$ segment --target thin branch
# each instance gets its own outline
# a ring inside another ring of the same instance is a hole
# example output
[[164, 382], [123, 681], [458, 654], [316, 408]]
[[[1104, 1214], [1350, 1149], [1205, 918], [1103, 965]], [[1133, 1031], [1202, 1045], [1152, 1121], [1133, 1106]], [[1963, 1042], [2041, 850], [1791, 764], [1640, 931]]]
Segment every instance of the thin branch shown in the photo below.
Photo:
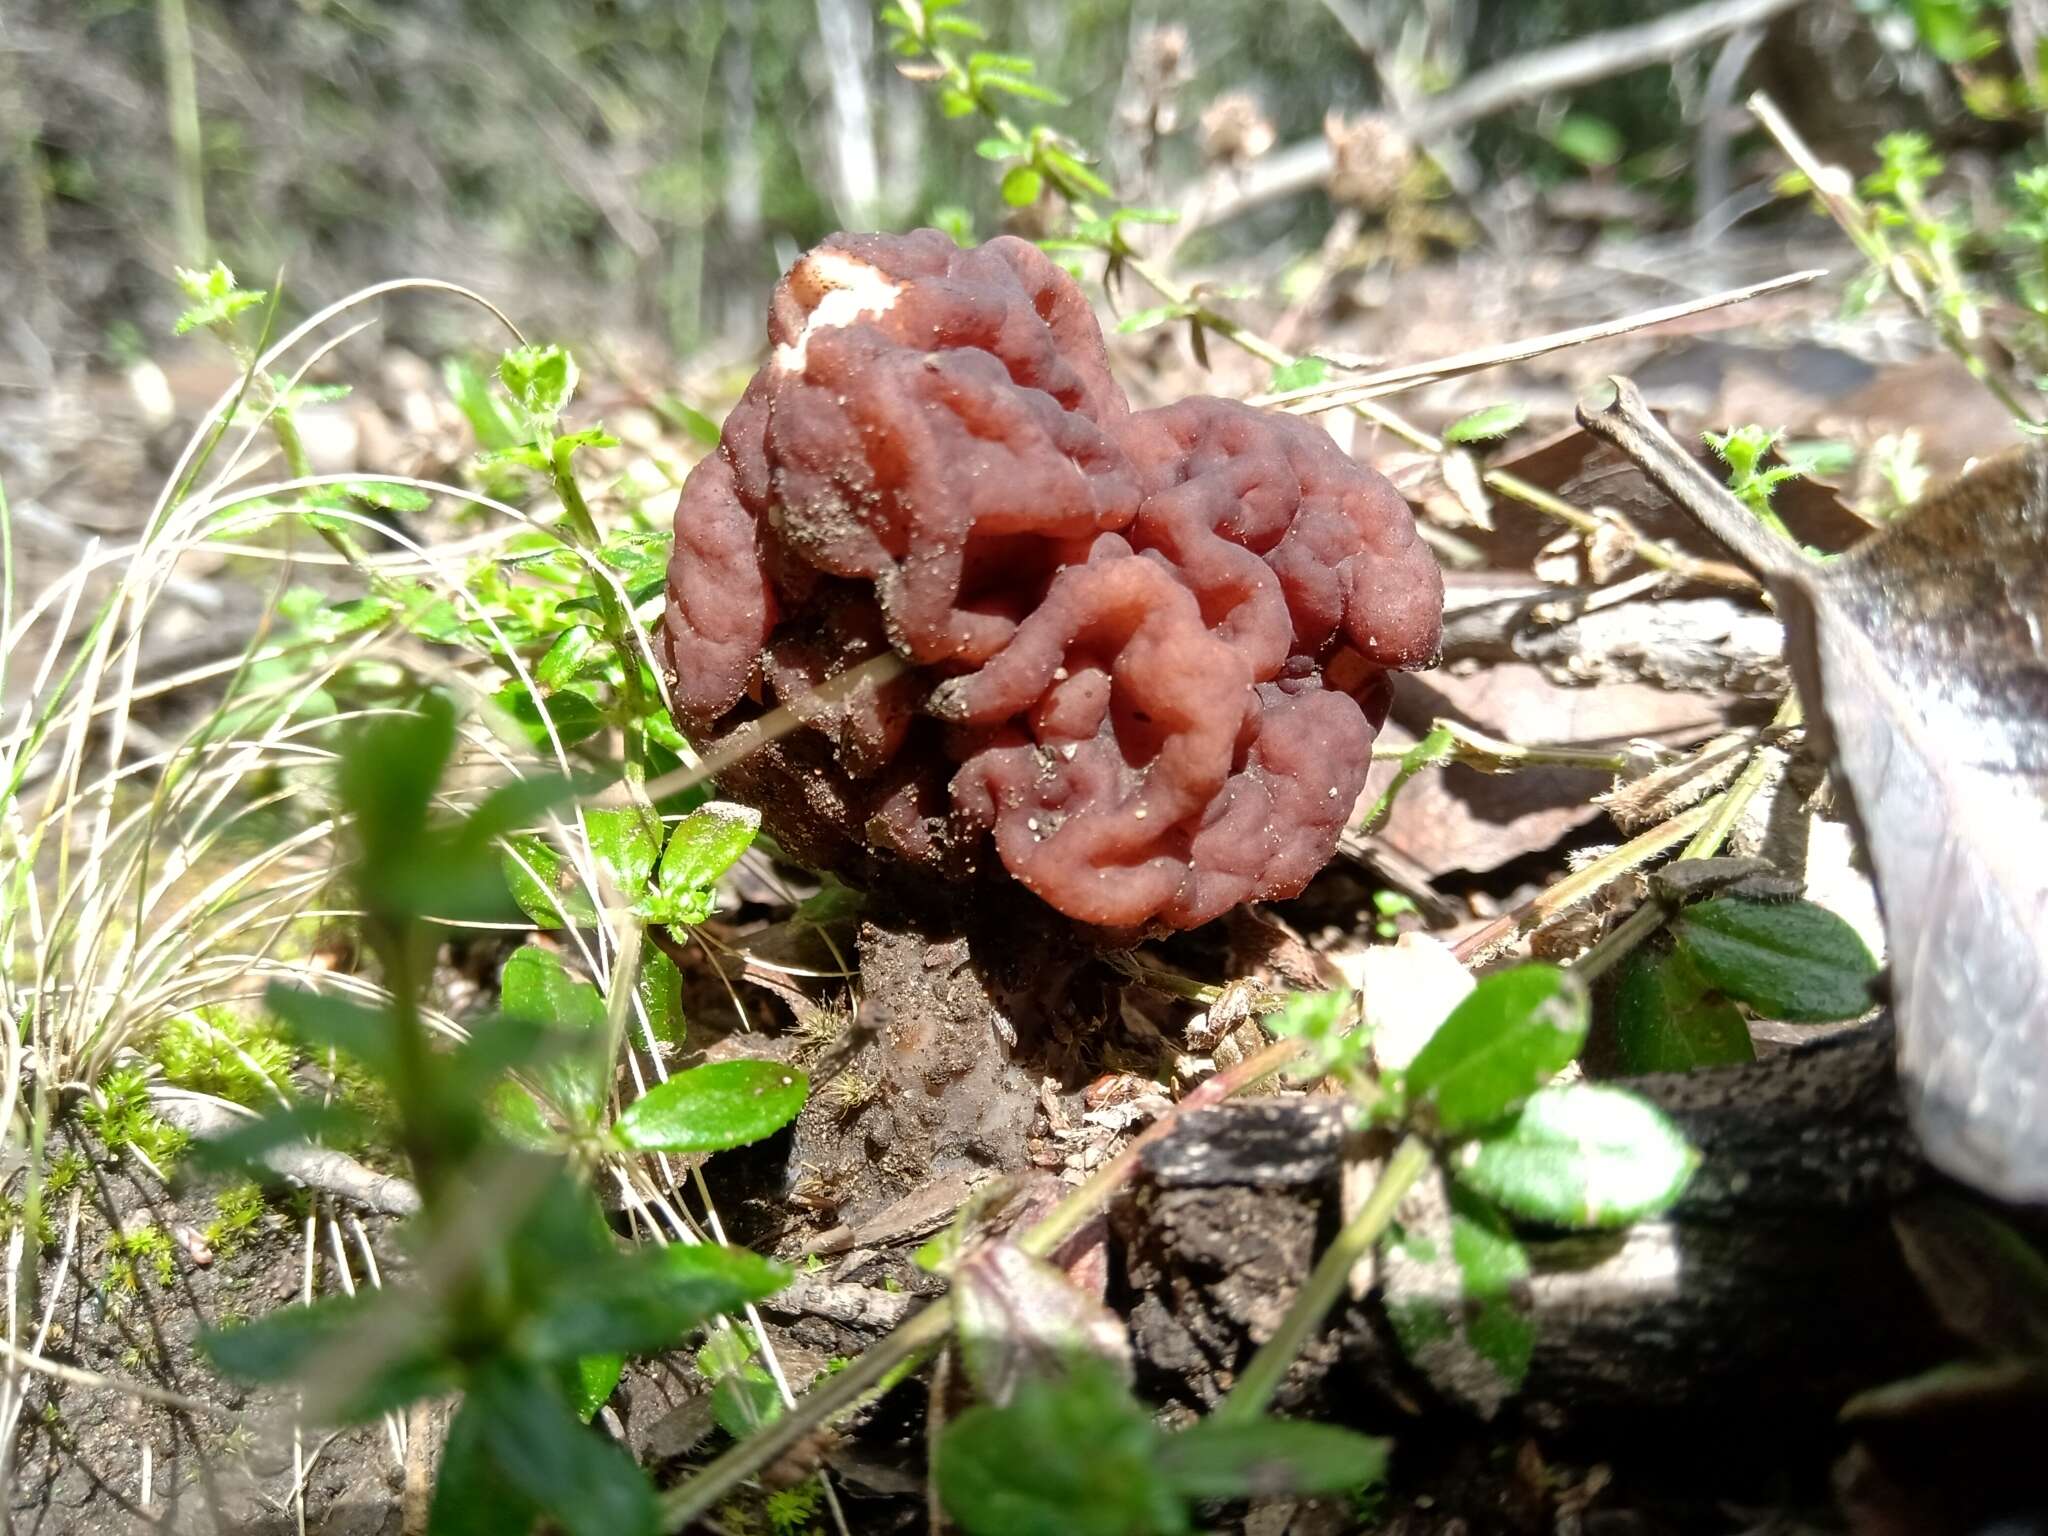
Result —
[[[1668, 62], [1719, 38], [1795, 8], [1803, 0], [1712, 0], [1641, 24], [1601, 32], [1502, 62], [1427, 102], [1419, 112], [1402, 120], [1403, 130], [1419, 143], [1520, 104], [1637, 69]], [[1329, 143], [1321, 137], [1282, 147], [1239, 176], [1218, 180], [1193, 195], [1194, 210], [1178, 237], [1231, 219], [1268, 202], [1310, 191], [1326, 179], [1333, 163]]]
[[1252, 397], [1247, 403], [1257, 406], [1278, 406], [1303, 415], [1343, 407], [1514, 362], [1524, 361], [1576, 346], [1628, 334], [1677, 319], [1749, 301], [1761, 296], [1809, 283], [1827, 274], [1824, 269], [1807, 269], [1757, 283], [1619, 318], [1302, 388]]

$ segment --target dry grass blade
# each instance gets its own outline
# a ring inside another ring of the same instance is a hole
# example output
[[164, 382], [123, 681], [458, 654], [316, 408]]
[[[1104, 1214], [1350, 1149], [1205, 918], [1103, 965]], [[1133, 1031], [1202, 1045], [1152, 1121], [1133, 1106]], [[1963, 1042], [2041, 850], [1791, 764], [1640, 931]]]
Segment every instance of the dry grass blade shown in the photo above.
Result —
[[1343, 408], [1456, 377], [1627, 334], [1805, 284], [1826, 275], [1823, 269], [1808, 269], [1747, 286], [1606, 321], [1306, 387], [1252, 397], [1249, 404], [1277, 407], [1305, 415]]

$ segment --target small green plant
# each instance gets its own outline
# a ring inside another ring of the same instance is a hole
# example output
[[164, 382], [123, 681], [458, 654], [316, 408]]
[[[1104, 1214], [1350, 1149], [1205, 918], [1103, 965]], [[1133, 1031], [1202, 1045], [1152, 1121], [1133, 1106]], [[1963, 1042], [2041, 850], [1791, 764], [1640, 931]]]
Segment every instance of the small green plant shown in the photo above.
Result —
[[1374, 914], [1373, 928], [1377, 937], [1390, 940], [1398, 937], [1401, 931], [1400, 918], [1416, 914], [1418, 908], [1412, 899], [1399, 892], [1382, 888], [1374, 891], [1371, 898]]
[[1790, 541], [1791, 535], [1772, 505], [1772, 496], [1779, 483], [1799, 477], [1800, 470], [1792, 464], [1766, 462], [1782, 435], [1753, 424], [1736, 427], [1724, 434], [1707, 431], [1702, 436], [1729, 467], [1729, 488], [1736, 498], [1769, 529]]
[[109, 1153], [135, 1152], [161, 1173], [167, 1171], [184, 1150], [189, 1139], [184, 1132], [166, 1123], [150, 1106], [148, 1073], [137, 1065], [117, 1067], [106, 1076], [79, 1109], [79, 1119]]
[[161, 1288], [168, 1288], [175, 1280], [174, 1246], [171, 1237], [152, 1220], [109, 1237], [103, 1287], [111, 1292], [131, 1294], [138, 1292], [145, 1273]]
[[276, 1102], [287, 1090], [294, 1058], [290, 1047], [266, 1021], [220, 1005], [203, 1005], [166, 1021], [149, 1048], [170, 1083], [253, 1107]]
[[202, 1231], [202, 1238], [218, 1259], [235, 1253], [255, 1230], [265, 1211], [265, 1202], [261, 1188], [253, 1182], [242, 1182], [225, 1187], [215, 1198], [216, 1214]]
[[[388, 989], [382, 1006], [275, 986], [267, 1001], [301, 1049], [352, 1056], [383, 1083], [392, 1110], [386, 1134], [405, 1154], [423, 1203], [414, 1227], [419, 1283], [283, 1310], [205, 1339], [218, 1367], [250, 1381], [302, 1380], [314, 1416], [360, 1422], [426, 1394], [461, 1393], [435, 1493], [433, 1528], [524, 1532], [545, 1516], [576, 1536], [651, 1536], [660, 1524], [653, 1490], [626, 1452], [585, 1426], [617, 1382], [627, 1353], [670, 1347], [692, 1330], [787, 1283], [788, 1269], [751, 1253], [706, 1242], [621, 1247], [587, 1182], [598, 1162], [649, 1152], [702, 1154], [760, 1139], [796, 1115], [807, 1088], [801, 1074], [771, 1063], [727, 1061], [676, 1074], [605, 1123], [624, 1023], [637, 995], [630, 960], [606, 997], [541, 951], [506, 983], [505, 1013], [477, 1023], [453, 1049], [431, 1036], [421, 1010], [440, 923], [503, 911], [502, 841], [564, 800], [573, 786], [563, 779], [512, 780], [457, 816], [436, 809], [458, 734], [453, 704], [430, 693], [411, 711], [370, 719], [345, 736], [335, 784], [352, 843], [350, 878], [364, 937]], [[695, 911], [700, 892], [747, 843], [715, 815], [671, 855], [654, 853], [657, 819], [642, 825], [651, 901]], [[277, 1141], [330, 1132], [355, 1117], [344, 1107], [301, 1101], [208, 1147], [217, 1162], [253, 1157]], [[504, 1083], [514, 1076], [533, 1114], [503, 1116]]]

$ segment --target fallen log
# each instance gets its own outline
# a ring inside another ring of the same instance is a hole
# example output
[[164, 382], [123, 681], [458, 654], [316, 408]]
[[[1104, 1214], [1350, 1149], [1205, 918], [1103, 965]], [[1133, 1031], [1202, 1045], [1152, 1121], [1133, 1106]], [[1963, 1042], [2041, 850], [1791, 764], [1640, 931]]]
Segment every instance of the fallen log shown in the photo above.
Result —
[[[1520, 1233], [1533, 1263], [1525, 1297], [1536, 1334], [1523, 1399], [1586, 1411], [1652, 1405], [1830, 1414], [1850, 1391], [1937, 1359], [1941, 1337], [1898, 1252], [1889, 1223], [1893, 1209], [1939, 1180], [1920, 1157], [1899, 1107], [1888, 1019], [1741, 1067], [1637, 1078], [1627, 1084], [1670, 1114], [1702, 1154], [1701, 1170], [1665, 1217], [1615, 1234]], [[1199, 1409], [1218, 1401], [1277, 1321], [1337, 1223], [1342, 1164], [1371, 1150], [1345, 1131], [1342, 1101], [1325, 1097], [1274, 1097], [1194, 1113], [1145, 1153], [1143, 1174], [1112, 1216], [1125, 1311], [1147, 1389]], [[1482, 1399], [1446, 1362], [1419, 1370], [1403, 1356], [1372, 1297], [1340, 1309], [1291, 1376], [1282, 1407], [1358, 1396], [1361, 1382], [1403, 1398]]]

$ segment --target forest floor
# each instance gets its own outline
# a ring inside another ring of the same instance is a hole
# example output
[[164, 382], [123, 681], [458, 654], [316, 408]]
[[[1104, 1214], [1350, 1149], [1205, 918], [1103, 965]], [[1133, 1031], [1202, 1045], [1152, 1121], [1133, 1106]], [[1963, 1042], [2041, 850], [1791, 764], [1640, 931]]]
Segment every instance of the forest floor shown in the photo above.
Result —
[[[692, 1034], [673, 1066], [742, 1051], [802, 1064], [818, 1087], [792, 1135], [714, 1160], [706, 1171], [730, 1236], [807, 1268], [794, 1290], [765, 1309], [782, 1370], [796, 1389], [868, 1345], [936, 1282], [911, 1255], [996, 1171], [1072, 1186], [1190, 1083], [1189, 1060], [1226, 1065], [1244, 1028], [1027, 929], [930, 931], [886, 913], [824, 929], [791, 921], [814, 881], [755, 853], [742, 862], [704, 941], [677, 948]], [[1718, 550], [1572, 422], [1573, 405], [1609, 372], [1630, 375], [1683, 436], [1748, 422], [1849, 451], [1838, 481], [1790, 486], [1780, 505], [1795, 538], [1829, 552], [1854, 542], [1887, 489], [1874, 470], [1879, 439], [1919, 433], [1918, 462], [1937, 480], [2016, 438], [2007, 418], [1949, 357], [1909, 346], [1903, 326], [1837, 318], [1850, 253], [1799, 223], [1789, 235], [1692, 250], [1641, 242], [1333, 277], [1307, 320], [1265, 314], [1261, 324], [1312, 328], [1316, 347], [1395, 363], [1443, 356], [1820, 265], [1836, 275], [1753, 303], [1439, 385], [1398, 402], [1427, 430], [1504, 399], [1528, 405], [1527, 424], [1485, 458], [1577, 506], [1623, 506], [1642, 535], [1704, 560]], [[47, 1360], [153, 1394], [128, 1398], [99, 1380], [34, 1380], [7, 1496], [16, 1531], [75, 1536], [136, 1530], [357, 1533], [419, 1531], [437, 1409], [332, 1435], [295, 1429], [287, 1398], [225, 1386], [193, 1353], [198, 1328], [346, 1287], [401, 1281], [408, 1265], [391, 1217], [328, 1195], [278, 1202], [220, 1252], [199, 1241], [220, 1187], [181, 1171], [169, 1180], [80, 1136], [84, 1173], [41, 1272]], [[1600, 1532], [1927, 1530], [1910, 1493], [1834, 1423], [1836, 1381], [1752, 1377], [1750, 1399], [1628, 1392], [1600, 1401], [1526, 1400], [1483, 1423], [1404, 1366], [1351, 1369], [1376, 1323], [1351, 1307], [1298, 1370], [1291, 1398], [1399, 1438], [1392, 1480], [1367, 1507], [1272, 1500], [1234, 1517], [1245, 1532]], [[1341, 413], [1324, 418], [1354, 454], [1392, 476], [1442, 538], [1451, 638], [1442, 668], [1402, 679], [1385, 744], [1413, 743], [1441, 719], [1503, 742], [1664, 761], [1768, 718], [1787, 681], [1769, 617], [1758, 602], [1684, 588], [1620, 607], [1630, 622], [1559, 645], [1485, 617], [1519, 596], [1613, 584], [1597, 541], [1503, 499], [1475, 515], [1438, 464]], [[1411, 932], [1456, 947], [1619, 840], [1609, 770], [1575, 765], [1490, 774], [1455, 763], [1426, 773], [1295, 902], [1145, 951], [1144, 963], [1211, 985], [1257, 976], [1282, 987], [1364, 974], [1367, 953]], [[140, 532], [187, 431], [232, 372], [192, 341], [131, 376], [0, 380], [0, 458], [14, 517], [17, 590], [29, 593]], [[1298, 1278], [1336, 1206], [1281, 1207], [1257, 1242], [1188, 1259], [1226, 1207], [1158, 1209], [1189, 1228], [1180, 1260], [1148, 1249], [1128, 1210], [1092, 1237], [1100, 1293], [1131, 1325], [1147, 1395], [1184, 1413], [1214, 1399], [1219, 1356], [1188, 1359], [1187, 1300], [1249, 1332]], [[326, 365], [356, 392], [304, 415], [322, 472], [451, 476], [475, 447], [429, 362], [363, 339]], [[824, 1465], [853, 1531], [924, 1528], [923, 1413], [900, 1391], [771, 1477], [783, 1486]], [[156, 612], [151, 667], [165, 676], [235, 654], [265, 620], [276, 568], [199, 550]], [[698, 1363], [685, 1354], [635, 1365], [600, 1421], [660, 1478], [674, 1478], [723, 1433]], [[653, 408], [675, 380], [588, 363], [578, 409], [622, 438], [607, 467], [687, 463], [703, 451]], [[1174, 326], [1111, 340], [1133, 401], [1260, 391], [1266, 371], [1218, 348], [1205, 372]], [[452, 1014], [489, 1007], [503, 956], [540, 936], [516, 934], [444, 954], [440, 989]], [[1843, 843], [1807, 880], [1879, 946], [1874, 904]], [[202, 685], [166, 693], [134, 713], [136, 743], [172, 741], [218, 702]], [[721, 1514], [727, 1531], [831, 1529], [822, 1510], [752, 1503]], [[146, 1225], [173, 1239], [131, 1276], [119, 1268], [123, 1235]], [[10, 712], [47, 658], [29, 651], [9, 659]], [[464, 536], [431, 513], [410, 526], [427, 541]], [[1372, 806], [1399, 768], [1383, 762], [1359, 805]], [[1925, 1319], [1900, 1320], [1902, 1353], [1928, 1336]], [[1662, 607], [1682, 600], [1720, 602], [1717, 619]], [[1760, 1028], [1764, 1055], [1801, 1036]], [[723, 406], [707, 370], [696, 403]]]

